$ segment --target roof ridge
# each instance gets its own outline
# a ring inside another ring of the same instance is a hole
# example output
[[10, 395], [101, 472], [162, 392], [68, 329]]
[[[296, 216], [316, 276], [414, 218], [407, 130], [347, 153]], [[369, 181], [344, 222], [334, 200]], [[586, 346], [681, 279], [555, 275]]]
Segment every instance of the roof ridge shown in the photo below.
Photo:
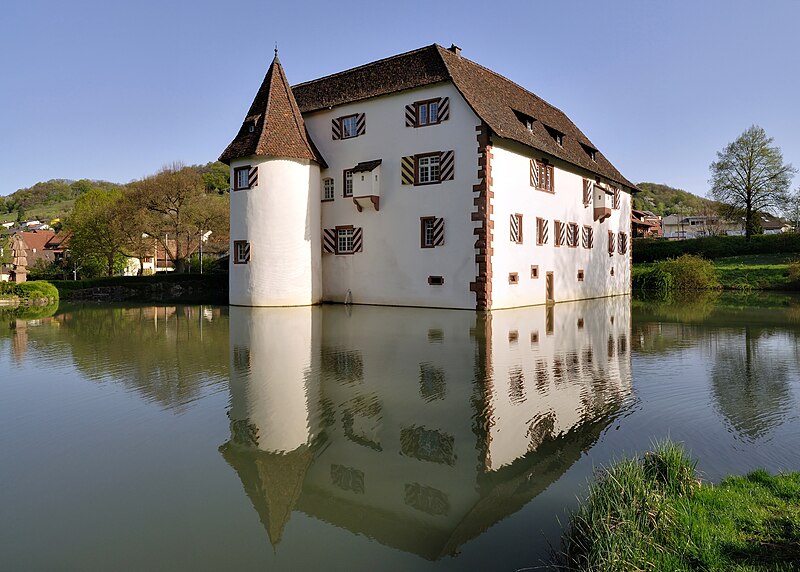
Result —
[[351, 68], [346, 69], [335, 73], [320, 77], [300, 83], [291, 86], [293, 89], [315, 83], [319, 81], [326, 80], [346, 74], [358, 70], [370, 67], [377, 64], [380, 64], [412, 54], [436, 47], [444, 49], [439, 45], [435, 43], [412, 50], [370, 62]]

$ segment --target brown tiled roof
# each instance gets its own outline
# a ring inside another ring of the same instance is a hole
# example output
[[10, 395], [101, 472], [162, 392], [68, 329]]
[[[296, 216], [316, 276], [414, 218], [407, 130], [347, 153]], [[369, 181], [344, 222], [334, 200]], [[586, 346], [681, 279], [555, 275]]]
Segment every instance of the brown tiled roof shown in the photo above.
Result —
[[[593, 161], [586, 150], [598, 149], [564, 113], [510, 80], [439, 45], [432, 45], [298, 85], [292, 88], [300, 110], [304, 113], [445, 81], [452, 81], [476, 114], [500, 137], [513, 140], [584, 169], [630, 190], [636, 188], [598, 150]], [[564, 135], [563, 146], [559, 145], [548, 132], [547, 127]], [[528, 115], [535, 120], [530, 131], [516, 113]]]
[[254, 155], [296, 158], [314, 160], [325, 167], [325, 162], [309, 136], [299, 109], [280, 63], [276, 55], [237, 135], [218, 159], [228, 165], [232, 159]]
[[374, 160], [358, 163], [352, 170], [353, 173], [360, 172], [370, 172], [383, 163], [381, 159], [376, 159], [378, 160]]

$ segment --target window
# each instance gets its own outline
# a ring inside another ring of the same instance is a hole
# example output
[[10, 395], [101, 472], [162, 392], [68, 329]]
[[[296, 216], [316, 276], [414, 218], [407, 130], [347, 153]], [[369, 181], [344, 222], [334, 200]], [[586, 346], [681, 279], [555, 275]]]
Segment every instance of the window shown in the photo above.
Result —
[[340, 118], [341, 126], [341, 138], [344, 139], [349, 138], [356, 137], [358, 133], [357, 128], [358, 119], [358, 115], [352, 115], [344, 117]]
[[584, 207], [588, 207], [592, 201], [594, 190], [594, 181], [583, 179], [583, 203]]
[[582, 240], [583, 248], [588, 249], [593, 249], [593, 229], [591, 226], [585, 225], [582, 232]]
[[574, 248], [579, 245], [579, 228], [577, 223], [568, 223], [567, 228], [567, 246]]
[[[584, 271], [583, 269], [579, 269], [577, 273], [577, 279], [580, 283], [584, 281]], [[579, 323], [579, 327], [582, 327], [582, 320], [580, 320]]]
[[514, 272], [513, 273], [509, 273], [508, 277], [508, 281], [510, 285], [515, 285], [519, 283], [519, 280], [518, 273]]
[[353, 239], [354, 231], [353, 227], [336, 227], [337, 235], [337, 254], [353, 253], [354, 249]]
[[523, 215], [518, 213], [510, 215], [510, 241], [519, 244], [523, 244]]
[[234, 261], [233, 259], [234, 264], [248, 264], [250, 260], [250, 244], [248, 241], [238, 240], [234, 242]]
[[248, 166], [239, 167], [234, 169], [234, 190], [245, 190], [251, 188], [250, 175], [251, 168], [248, 164]]
[[444, 284], [444, 277], [442, 276], [436, 276], [430, 275], [432, 276], [428, 276], [428, 284], [430, 285], [434, 285], [439, 286]]
[[564, 134], [557, 130], [548, 126], [545, 127], [548, 133], [559, 146], [563, 146], [563, 142]]
[[554, 191], [554, 167], [546, 162], [531, 159], [530, 164], [530, 183], [535, 189], [553, 193]]
[[615, 237], [615, 233], [612, 231], [608, 231], [608, 255], [613, 256], [616, 249]]
[[430, 154], [416, 157], [416, 184], [425, 184], [438, 183], [440, 180], [440, 153]]
[[541, 218], [537, 218], [537, 245], [545, 245], [548, 241], [548, 220]]
[[581, 144], [581, 145], [583, 149], [592, 161], [596, 161], [597, 159], [597, 150], [582, 143]]
[[353, 197], [353, 174], [352, 170], [348, 169], [343, 171], [343, 197]]
[[439, 123], [439, 99], [434, 99], [415, 103], [416, 111], [416, 123], [417, 127], [435, 124]]
[[538, 279], [539, 275], [539, 270], [538, 265], [532, 265], [531, 268], [531, 279]]
[[444, 219], [435, 217], [420, 217], [421, 229], [421, 248], [432, 248], [438, 246], [442, 246], [444, 243]]
[[619, 209], [620, 207], [620, 189], [615, 187], [613, 189], [613, 193], [612, 208], [615, 209]]
[[519, 111], [513, 109], [513, 111], [517, 118], [525, 127], [529, 131], [533, 131], [534, 118], [529, 115]]
[[627, 243], [628, 238], [627, 233], [620, 232], [618, 235], [618, 254], [626, 254], [628, 247], [628, 241]]
[[323, 179], [323, 200], [326, 201], [334, 200], [334, 178], [327, 177]]
[[565, 224], [560, 221], [555, 221], [554, 227], [555, 233], [555, 247], [563, 246], [565, 243], [565, 237], [566, 233]]

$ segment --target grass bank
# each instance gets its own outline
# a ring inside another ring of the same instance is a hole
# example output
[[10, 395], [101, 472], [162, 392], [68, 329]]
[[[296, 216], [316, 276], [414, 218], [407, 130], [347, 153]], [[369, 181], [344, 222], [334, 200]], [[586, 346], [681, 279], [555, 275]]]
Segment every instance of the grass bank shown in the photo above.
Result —
[[200, 303], [228, 304], [228, 275], [223, 273], [217, 274], [177, 274], [171, 273], [151, 276], [111, 277], [86, 280], [70, 281], [52, 280], [63, 300], [102, 302], [113, 301]]
[[571, 517], [556, 564], [560, 569], [579, 571], [687, 571], [692, 570], [787, 571], [800, 569], [800, 472], [774, 476], [762, 471], [728, 478], [718, 485], [701, 483], [696, 472], [696, 464], [678, 444], [664, 442], [640, 458], [623, 460], [598, 474], [590, 486], [587, 499]]
[[[634, 263], [632, 270], [633, 288], [649, 290], [664, 288], [671, 289], [673, 280], [687, 284], [686, 289], [720, 289], [741, 291], [764, 290], [774, 290], [778, 291], [795, 290], [800, 289], [800, 253], [774, 253], [736, 256], [707, 261], [702, 265], [697, 264], [698, 257], [685, 255], [676, 259], [650, 263]], [[666, 279], [656, 273], [657, 269], [672, 275], [675, 279]], [[697, 281], [698, 276], [703, 277], [702, 283]]]

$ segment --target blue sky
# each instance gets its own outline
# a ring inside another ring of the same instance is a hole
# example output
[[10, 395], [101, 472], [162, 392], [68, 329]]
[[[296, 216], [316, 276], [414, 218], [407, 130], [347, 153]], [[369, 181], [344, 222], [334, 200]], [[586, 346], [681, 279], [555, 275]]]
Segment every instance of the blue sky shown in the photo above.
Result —
[[234, 136], [271, 60], [275, 41], [290, 83], [298, 83], [432, 43], [461, 45], [464, 55], [524, 86], [565, 112], [630, 180], [667, 183], [704, 196], [708, 188], [708, 166], [719, 150], [752, 124], [760, 124], [783, 150], [785, 159], [800, 167], [800, 49], [797, 39], [800, 5], [796, 0], [593, 1], [425, 2], [308, 2], [149, 0], [5, 0], [0, 23], [0, 196], [51, 178], [89, 178], [125, 182], [147, 175], [172, 162], [204, 163], [215, 159]]

